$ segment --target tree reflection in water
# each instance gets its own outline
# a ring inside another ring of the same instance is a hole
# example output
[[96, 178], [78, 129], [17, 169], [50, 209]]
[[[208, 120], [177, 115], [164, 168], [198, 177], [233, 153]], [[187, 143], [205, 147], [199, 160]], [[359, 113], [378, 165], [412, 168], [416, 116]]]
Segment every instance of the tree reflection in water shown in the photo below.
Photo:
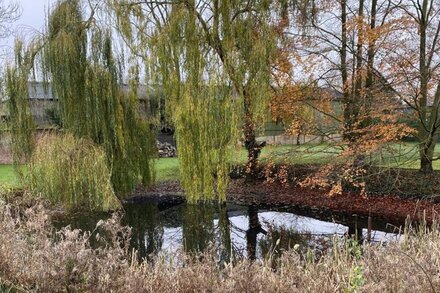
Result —
[[185, 206], [183, 213], [183, 243], [184, 251], [188, 253], [193, 253], [204, 252], [214, 238], [215, 233], [214, 226], [214, 207], [211, 205], [188, 205]]
[[354, 240], [356, 243], [361, 244], [362, 244], [364, 239], [363, 240], [362, 226], [358, 224], [358, 219], [357, 215], [354, 215], [354, 221], [351, 223], [347, 224], [348, 228], [347, 235], [350, 239]]
[[223, 205], [218, 208], [218, 225], [219, 237], [217, 238], [219, 242], [219, 261], [221, 264], [225, 263], [229, 263], [235, 259], [235, 255], [233, 251], [232, 245], [231, 234], [231, 224], [229, 219], [227, 207]]
[[156, 203], [150, 203], [140, 205], [138, 204], [127, 205], [125, 208], [126, 212], [124, 218], [124, 223], [132, 227], [132, 231], [131, 246], [136, 248], [138, 251], [138, 259], [140, 260], [145, 258], [150, 260], [161, 250], [163, 243], [163, 239], [164, 229], [160, 213]]
[[[336, 223], [309, 221], [313, 219], [291, 213], [266, 210], [261, 210], [255, 205], [248, 206], [238, 205], [198, 205], [174, 204], [170, 206], [161, 206], [156, 203], [136, 203], [128, 203], [124, 204], [125, 214], [122, 219], [124, 224], [132, 227], [131, 247], [137, 251], [139, 261], [145, 258], [150, 261], [160, 252], [169, 253], [177, 252], [182, 249], [186, 252], [191, 254], [205, 252], [210, 245], [220, 265], [246, 257], [251, 260], [270, 257], [274, 260], [278, 259], [283, 252], [293, 248], [295, 244], [299, 244], [299, 257], [305, 256], [308, 250], [313, 250], [315, 257], [319, 258], [320, 253], [325, 251], [331, 247], [331, 240], [335, 237], [340, 237], [342, 241], [349, 239], [351, 244], [362, 243], [362, 232], [363, 222], [355, 216], [348, 217], [343, 223], [342, 230]], [[102, 237], [106, 237], [105, 232], [95, 229], [97, 221], [110, 217], [109, 213], [75, 213], [59, 219], [53, 218], [55, 226], [59, 228], [69, 225], [73, 228], [78, 228], [84, 231], [94, 231]], [[90, 237], [92, 246], [105, 245], [100, 242], [95, 242], [95, 237]], [[305, 226], [309, 227], [314, 234], [306, 232]]]
[[257, 235], [262, 232], [265, 236], [267, 233], [262, 227], [259, 221], [258, 214], [258, 209], [256, 206], [252, 205], [248, 207], [248, 211], [249, 223], [248, 229], [246, 232], [246, 243], [247, 255], [250, 260], [256, 260]]

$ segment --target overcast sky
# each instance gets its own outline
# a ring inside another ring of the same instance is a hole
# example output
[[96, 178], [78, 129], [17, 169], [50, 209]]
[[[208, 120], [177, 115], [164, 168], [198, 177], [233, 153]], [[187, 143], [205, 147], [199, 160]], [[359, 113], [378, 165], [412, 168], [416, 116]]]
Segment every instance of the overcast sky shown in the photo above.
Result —
[[22, 8], [22, 15], [18, 23], [19, 24], [33, 27], [37, 29], [41, 29], [44, 25], [45, 15], [50, 4], [55, 3], [55, 0], [19, 0], [18, 2]]
[[14, 26], [15, 30], [15, 34], [11, 36], [5, 40], [0, 40], [3, 44], [2, 45], [2, 50], [12, 51], [14, 40], [17, 35], [19, 36], [28, 38], [38, 32], [40, 32], [44, 29], [45, 16], [47, 13], [49, 5], [50, 5], [56, 2], [56, 0], [4, 0], [3, 3], [18, 2], [22, 9], [22, 13], [20, 19], [16, 22]]

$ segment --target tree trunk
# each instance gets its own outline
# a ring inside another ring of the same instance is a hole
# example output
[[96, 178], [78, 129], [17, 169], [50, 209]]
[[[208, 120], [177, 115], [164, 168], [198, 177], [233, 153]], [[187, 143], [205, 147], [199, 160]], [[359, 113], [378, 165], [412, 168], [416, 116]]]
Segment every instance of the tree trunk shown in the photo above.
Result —
[[[432, 139], [425, 127], [428, 116], [428, 106], [427, 102], [428, 98], [428, 74], [429, 74], [426, 62], [426, 46], [427, 20], [428, 0], [424, 0], [420, 10], [419, 33], [420, 37], [419, 42], [419, 60], [420, 82], [420, 93], [419, 104], [420, 120], [418, 128], [419, 128], [420, 156], [420, 171], [423, 173], [429, 173], [433, 171], [432, 162], [434, 144], [432, 143]], [[431, 147], [433, 151], [430, 151]]]
[[432, 173], [433, 171], [433, 159], [435, 143], [433, 143], [431, 138], [431, 142], [425, 143], [420, 144], [419, 149], [420, 147], [420, 172], [424, 173], [425, 174]]
[[420, 168], [420, 172], [424, 173], [425, 174], [432, 173], [433, 171], [432, 159], [430, 159], [427, 155], [423, 154], [423, 150], [421, 153], [420, 163], [421, 161]]
[[248, 154], [248, 160], [246, 166], [246, 176], [247, 180], [255, 178], [258, 172], [259, 155], [262, 149], [266, 144], [266, 142], [258, 143], [256, 140], [256, 124], [253, 117], [252, 106], [252, 99], [244, 90], [244, 109], [245, 113], [244, 130], [245, 146], [247, 150]]
[[361, 127], [367, 127], [371, 125], [372, 121], [370, 114], [372, 105], [375, 87], [374, 84], [374, 64], [376, 45], [376, 40], [373, 32], [376, 27], [377, 0], [372, 0], [371, 9], [370, 33], [368, 37], [367, 62], [367, 75], [365, 85], [366, 90], [365, 107], [364, 111], [366, 114], [362, 122]]
[[341, 40], [340, 59], [341, 63], [340, 66], [342, 81], [343, 102], [344, 106], [344, 114], [343, 112], [344, 119], [343, 140], [350, 140], [352, 131], [351, 129], [352, 123], [350, 122], [351, 118], [351, 109], [352, 105], [350, 97], [348, 82], [347, 47], [347, 23], [346, 0], [341, 0]]
[[355, 131], [358, 126], [360, 111], [361, 107], [360, 103], [362, 99], [363, 75], [362, 73], [363, 69], [363, 49], [364, 39], [362, 25], [363, 27], [364, 4], [364, 0], [359, 0], [358, 16], [360, 19], [359, 27], [358, 28], [357, 45], [356, 52], [355, 56], [356, 62], [353, 74], [354, 88], [347, 102], [345, 110], [345, 114], [344, 118], [345, 120], [346, 130], [345, 137], [349, 142], [350, 144], [355, 142], [358, 138]]

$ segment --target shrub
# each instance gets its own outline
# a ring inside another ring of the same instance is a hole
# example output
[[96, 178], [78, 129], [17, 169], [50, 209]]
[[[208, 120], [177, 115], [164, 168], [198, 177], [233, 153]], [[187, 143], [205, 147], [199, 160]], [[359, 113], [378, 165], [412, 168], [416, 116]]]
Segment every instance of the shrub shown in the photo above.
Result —
[[106, 210], [116, 208], [120, 204], [114, 193], [110, 180], [111, 176], [111, 171], [107, 165], [107, 160], [106, 155], [102, 148], [87, 139], [79, 139], [69, 134], [63, 135], [49, 135], [42, 138], [39, 142], [30, 160], [27, 182], [31, 190], [34, 192], [40, 193], [54, 204], [61, 203], [68, 209], [79, 207], [94, 210]]

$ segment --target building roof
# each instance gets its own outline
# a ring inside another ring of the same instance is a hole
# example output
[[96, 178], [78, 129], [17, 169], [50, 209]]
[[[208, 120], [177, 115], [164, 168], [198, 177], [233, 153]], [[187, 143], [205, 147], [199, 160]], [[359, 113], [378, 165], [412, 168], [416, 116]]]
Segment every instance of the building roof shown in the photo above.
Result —
[[[49, 83], [37, 82], [33, 81], [29, 83], [29, 100], [47, 100], [52, 101], [54, 99], [51, 88], [51, 84]], [[138, 90], [139, 100], [147, 100], [149, 96], [155, 95], [153, 93], [158, 92], [154, 88], [154, 86], [148, 85], [140, 85]], [[126, 94], [129, 90], [129, 84], [122, 84], [122, 91]], [[0, 103], [6, 102], [9, 98], [7, 96], [0, 100]]]
[[50, 84], [45, 84], [41, 82], [29, 82], [29, 99], [44, 100], [53, 100], [53, 97], [51, 89]]

